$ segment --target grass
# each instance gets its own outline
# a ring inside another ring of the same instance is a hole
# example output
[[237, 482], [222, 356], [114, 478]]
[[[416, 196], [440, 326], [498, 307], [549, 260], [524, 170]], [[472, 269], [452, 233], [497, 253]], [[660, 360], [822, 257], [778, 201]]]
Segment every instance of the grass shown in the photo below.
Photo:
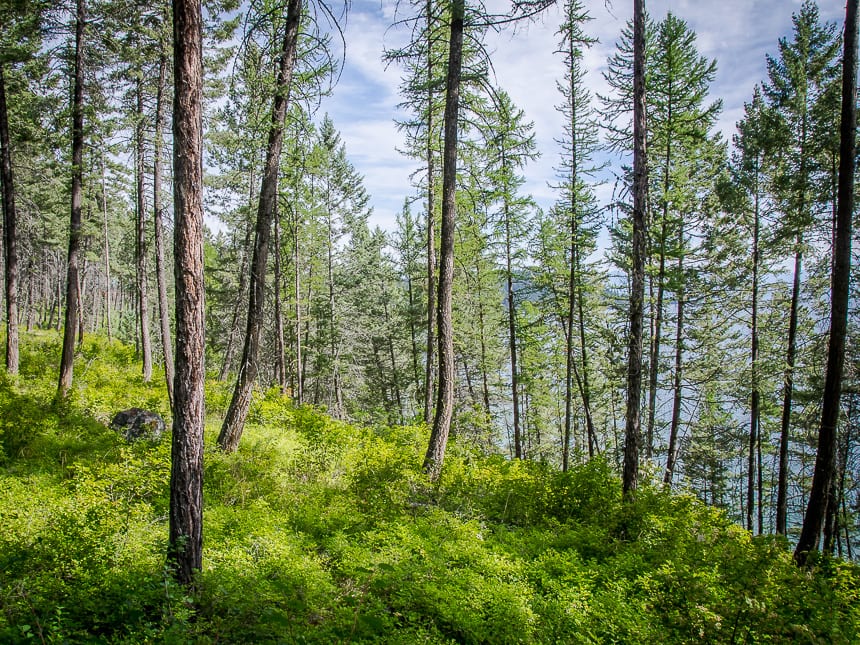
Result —
[[106, 425], [114, 412], [135, 405], [168, 415], [166, 393], [158, 380], [144, 384], [131, 348], [90, 336], [79, 355], [72, 398], [63, 406], [53, 405], [60, 339], [48, 333], [24, 337], [21, 376], [0, 379], [0, 643], [851, 643], [860, 641], [860, 572], [851, 564], [825, 558], [811, 570], [797, 570], [783, 541], [767, 537], [756, 538], [688, 495], [671, 495], [646, 484], [634, 504], [622, 504], [618, 478], [600, 459], [563, 474], [545, 465], [483, 455], [454, 440], [439, 484], [431, 485], [419, 470], [428, 434], [423, 427], [361, 428], [333, 420], [317, 409], [294, 407], [274, 391], [257, 395], [238, 453], [225, 455], [213, 446], [230, 388], [217, 382], [208, 383], [205, 470], [204, 564], [194, 593], [176, 586], [165, 572], [169, 486], [169, 441], [128, 445]]

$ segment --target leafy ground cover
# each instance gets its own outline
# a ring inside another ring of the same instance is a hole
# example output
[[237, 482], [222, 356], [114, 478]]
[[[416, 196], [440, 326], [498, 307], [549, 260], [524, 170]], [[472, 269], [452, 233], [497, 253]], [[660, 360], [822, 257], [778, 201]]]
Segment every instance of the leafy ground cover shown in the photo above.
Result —
[[545, 465], [484, 455], [454, 441], [439, 485], [431, 486], [419, 471], [427, 434], [422, 427], [362, 428], [331, 420], [319, 410], [295, 407], [274, 391], [257, 397], [239, 452], [225, 456], [213, 444], [230, 389], [216, 381], [209, 384], [205, 487], [204, 568], [194, 593], [176, 586], [165, 570], [170, 442], [127, 444], [106, 425], [114, 412], [134, 405], [169, 414], [166, 395], [160, 383], [143, 383], [131, 348], [92, 337], [86, 340], [76, 367], [76, 386], [68, 404], [53, 405], [59, 339], [49, 334], [26, 337], [20, 377], [0, 379], [0, 643], [852, 643], [860, 641], [860, 572], [852, 564], [822, 559], [810, 571], [796, 569], [783, 541], [754, 537], [690, 496], [644, 486], [634, 504], [622, 505], [619, 480], [606, 463], [598, 459], [565, 474]]

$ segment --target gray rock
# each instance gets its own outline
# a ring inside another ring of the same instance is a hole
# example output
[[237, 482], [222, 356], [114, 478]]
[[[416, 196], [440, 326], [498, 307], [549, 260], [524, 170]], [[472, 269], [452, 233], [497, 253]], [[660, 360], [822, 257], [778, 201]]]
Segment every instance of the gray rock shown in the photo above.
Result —
[[111, 423], [111, 428], [121, 433], [127, 442], [132, 442], [142, 439], [158, 443], [167, 427], [162, 417], [156, 413], [139, 408], [131, 408], [117, 413]]

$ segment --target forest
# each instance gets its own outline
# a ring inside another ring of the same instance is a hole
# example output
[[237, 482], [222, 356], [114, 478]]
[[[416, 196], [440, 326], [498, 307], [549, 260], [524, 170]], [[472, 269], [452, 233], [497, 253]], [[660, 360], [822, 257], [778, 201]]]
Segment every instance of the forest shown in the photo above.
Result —
[[[349, 66], [349, 7], [308, 0], [0, 0], [0, 186], [2, 190], [2, 316], [5, 366], [0, 383], [0, 642], [19, 643], [779, 643], [860, 641], [860, 261], [856, 212], [857, 0], [847, 0], [843, 23], [825, 19], [813, 0], [782, 5], [792, 29], [768, 47], [765, 77], [752, 87], [730, 138], [719, 128], [725, 101], [712, 92], [718, 67], [681, 14], [654, 15], [638, 0], [602, 66], [590, 69], [595, 14], [631, 7], [581, 0], [513, 0], [501, 9], [472, 0], [413, 0], [390, 7], [392, 37], [374, 55], [399, 74], [398, 151], [413, 167], [394, 225], [382, 228], [374, 217], [374, 201], [334, 119], [323, 108]], [[498, 80], [489, 35], [517, 30], [557, 15], [555, 55], [564, 65], [552, 88], [561, 125], [551, 151], [539, 147], [535, 125]], [[167, 428], [135, 441], [116, 431], [115, 414], [134, 407], [160, 414]], [[550, 206], [529, 193], [531, 165], [541, 156], [554, 159]]]

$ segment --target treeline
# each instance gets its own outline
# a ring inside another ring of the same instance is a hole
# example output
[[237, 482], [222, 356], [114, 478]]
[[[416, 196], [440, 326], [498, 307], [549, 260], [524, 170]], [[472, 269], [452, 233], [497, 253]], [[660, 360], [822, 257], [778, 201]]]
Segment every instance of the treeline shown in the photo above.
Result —
[[[494, 79], [483, 39], [486, 30], [511, 19], [485, 15], [469, 3], [412, 3], [401, 26], [411, 30], [407, 46], [383, 54], [401, 69], [406, 150], [417, 166], [394, 232], [370, 228], [370, 199], [332, 120], [318, 113], [319, 99], [333, 90], [342, 65], [337, 13], [325, 5], [267, 0], [240, 6], [222, 0], [205, 10], [206, 328], [207, 369], [237, 383], [218, 444], [236, 449], [253, 387], [277, 387], [297, 403], [324, 406], [332, 416], [376, 425], [425, 420], [443, 452], [428, 450], [428, 471], [440, 468], [448, 429], [486, 451], [567, 466], [602, 454], [620, 470], [624, 459], [632, 267], [633, 149], [634, 28], [629, 24], [607, 65], [608, 96], [591, 96], [587, 88], [588, 10], [580, 0], [566, 1], [557, 37], [567, 73], [558, 80], [558, 109], [565, 118], [556, 155], [556, 202], [544, 211], [523, 190], [529, 162], [537, 156], [532, 124]], [[678, 15], [648, 16], [644, 22], [647, 176], [640, 454], [647, 475], [687, 487], [755, 532], [795, 533], [800, 527], [815, 462], [829, 330], [832, 250], [836, 239], [842, 46], [838, 25], [821, 20], [815, 3], [805, 1], [767, 62], [768, 76], [751, 93], [731, 143], [715, 127], [723, 104], [709, 92], [718, 62], [701, 55], [692, 29]], [[102, 333], [136, 343], [147, 380], [159, 364], [172, 385], [171, 175], [172, 15], [169, 3], [90, 2], [82, 21], [59, 3], [22, 2], [3, 5], [0, 47], [0, 129], [5, 129], [3, 193], [7, 258], [7, 322], [61, 330], [70, 292], [77, 301], [74, 334]], [[860, 362], [855, 261], [836, 453], [824, 546], [852, 557], [860, 507], [857, 437], [860, 430]], [[70, 176], [80, 172], [80, 266], [73, 284], [68, 273]], [[72, 157], [72, 111], [83, 115], [81, 160]], [[600, 203], [594, 193], [605, 176], [615, 177], [611, 203]], [[73, 70], [82, 78], [81, 104], [68, 106]], [[525, 20], [540, 7], [522, 5], [511, 16]], [[85, 27], [83, 46], [75, 49], [75, 25]]]

